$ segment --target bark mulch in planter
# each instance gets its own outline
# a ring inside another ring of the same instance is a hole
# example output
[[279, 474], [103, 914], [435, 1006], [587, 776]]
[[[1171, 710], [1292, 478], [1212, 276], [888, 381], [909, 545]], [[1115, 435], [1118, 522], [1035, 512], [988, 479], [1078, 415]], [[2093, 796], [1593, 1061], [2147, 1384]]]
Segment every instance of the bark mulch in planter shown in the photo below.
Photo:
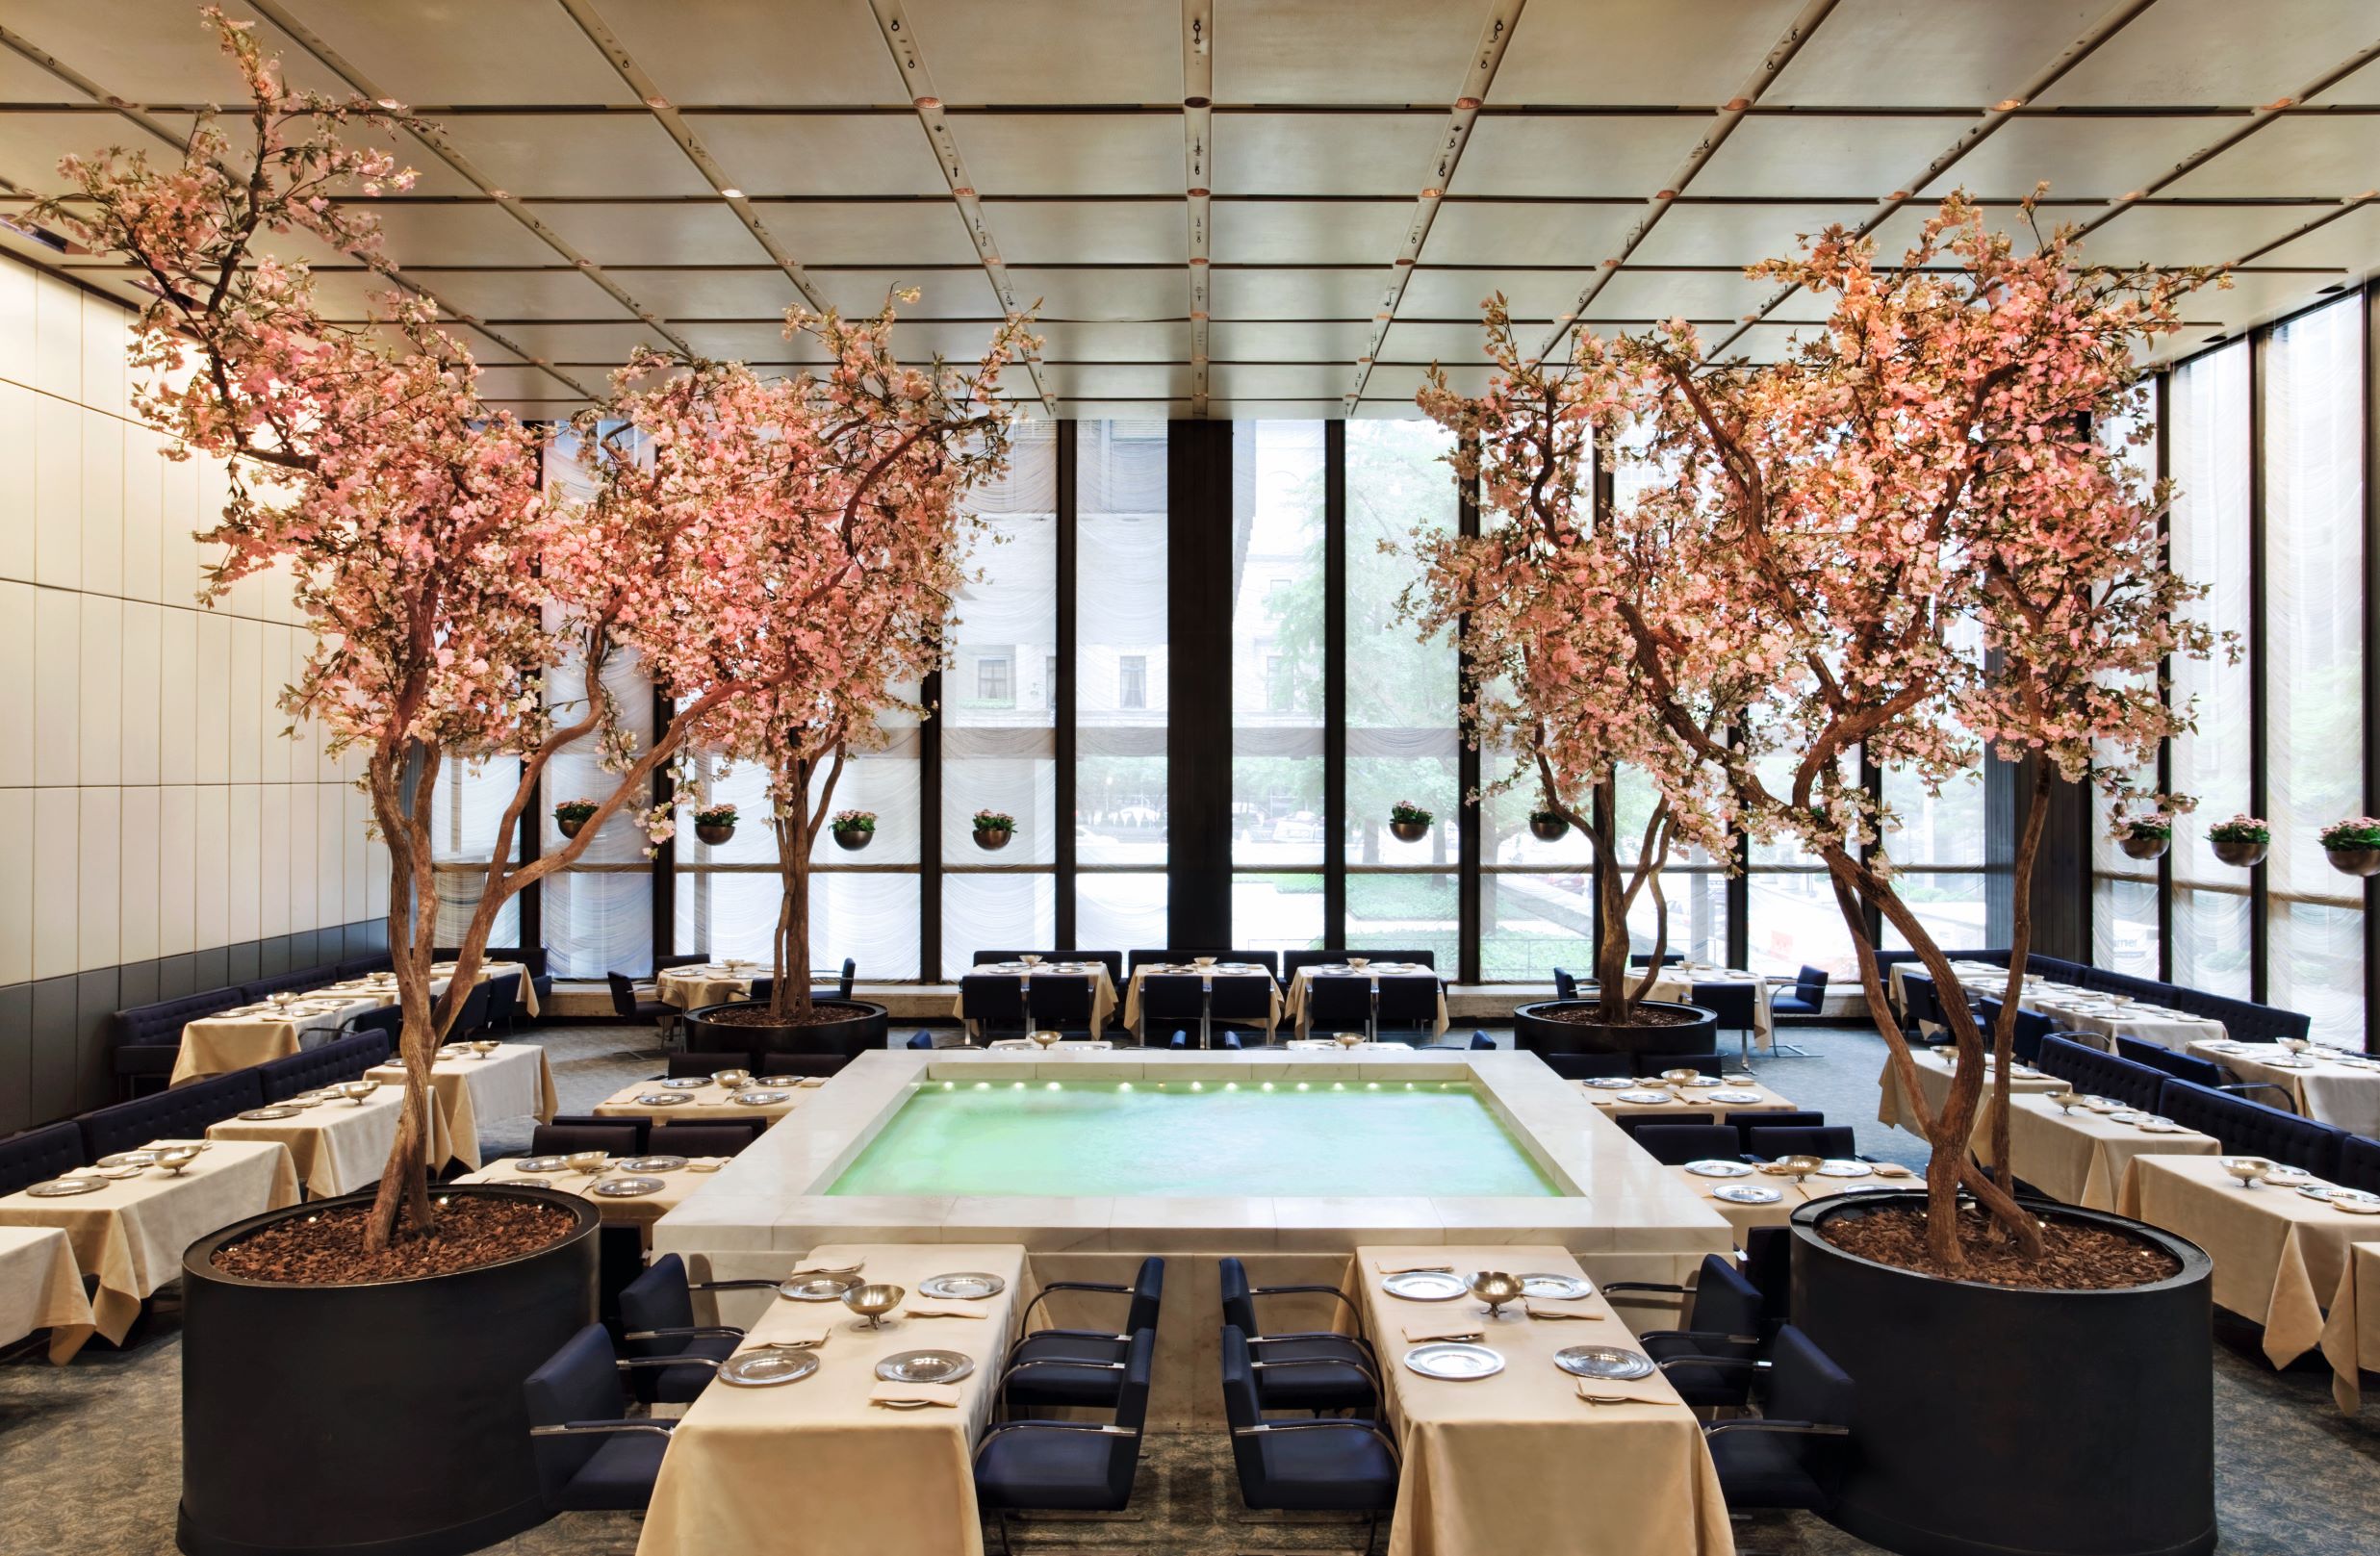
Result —
[[814, 1002], [807, 1017], [789, 1008], [783, 1015], [772, 1015], [766, 1003], [705, 1010], [699, 1018], [704, 1023], [712, 1025], [780, 1027], [833, 1024], [872, 1016], [877, 1012], [871, 1008], [830, 1002]]
[[517, 1198], [489, 1195], [433, 1195], [439, 1210], [438, 1233], [430, 1237], [401, 1229], [388, 1249], [369, 1252], [363, 1244], [369, 1206], [342, 1206], [280, 1221], [217, 1252], [213, 1263], [228, 1274], [257, 1281], [308, 1285], [358, 1284], [448, 1274], [533, 1253], [565, 1237], [578, 1223], [567, 1209]]
[[2102, 1290], [2154, 1284], [2179, 1274], [2181, 1263], [2165, 1250], [2100, 1225], [2052, 1220], [2042, 1228], [2043, 1255], [2039, 1262], [2028, 1261], [1983, 1211], [1969, 1204], [1958, 1216], [1965, 1265], [1956, 1272], [1942, 1269], [1927, 1251], [1927, 1216], [1920, 1206], [1881, 1208], [1860, 1214], [1830, 1217], [1818, 1230], [1828, 1242], [1853, 1255], [1911, 1271], [2012, 1288], [2047, 1290]]
[[1705, 1015], [1676, 1008], [1632, 1008], [1616, 1019], [1606, 1019], [1598, 1004], [1531, 1009], [1533, 1019], [1592, 1026], [1656, 1028], [1692, 1025], [1707, 1019]]

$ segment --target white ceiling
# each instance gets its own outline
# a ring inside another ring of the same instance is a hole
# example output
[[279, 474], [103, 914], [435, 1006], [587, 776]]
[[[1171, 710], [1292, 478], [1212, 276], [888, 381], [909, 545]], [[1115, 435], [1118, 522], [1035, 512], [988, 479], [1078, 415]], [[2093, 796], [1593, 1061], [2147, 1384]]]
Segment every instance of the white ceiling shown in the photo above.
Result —
[[[1045, 351], [1013, 391], [1056, 415], [1399, 416], [1433, 358], [1477, 378], [1479, 302], [1498, 291], [1548, 345], [1572, 316], [1616, 330], [1680, 314], [1754, 357], [1779, 352], [1816, 307], [1740, 272], [1828, 221], [1873, 229], [1889, 253], [1916, 230], [1926, 197], [1958, 186], [2004, 206], [2048, 179], [2052, 218], [2084, 225], [2098, 259], [2238, 267], [2239, 285], [2195, 297], [2178, 355], [2380, 271], [2380, 13], [2363, 0], [254, 0], [243, 7], [298, 86], [403, 99], [445, 127], [444, 149], [409, 140], [398, 152], [424, 175], [414, 194], [373, 202], [405, 278], [455, 315], [506, 401], [527, 416], [567, 415], [642, 340], [773, 365], [804, 360], [776, 321], [797, 300], [869, 310], [894, 286], [923, 289], [900, 334], [907, 354], [972, 354], [998, 319], [1001, 286], [1039, 310]], [[11, 0], [0, 15], [0, 215], [58, 187], [57, 157], [115, 142], [166, 155], [195, 110], [235, 86], [188, 0]], [[121, 272], [0, 228], [0, 245], [124, 295]], [[358, 319], [381, 279], [320, 255], [332, 308]]]

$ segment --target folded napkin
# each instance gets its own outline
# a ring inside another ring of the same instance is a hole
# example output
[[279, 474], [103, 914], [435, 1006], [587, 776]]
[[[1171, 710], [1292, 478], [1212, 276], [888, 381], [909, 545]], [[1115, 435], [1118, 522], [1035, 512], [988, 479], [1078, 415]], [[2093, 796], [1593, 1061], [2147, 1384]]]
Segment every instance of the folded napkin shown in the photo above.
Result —
[[813, 1087], [825, 1084], [828, 1077], [802, 1077], [795, 1082], [796, 1085], [803, 1087]]
[[1544, 1299], [1524, 1298], [1523, 1307], [1529, 1317], [1542, 1319], [1581, 1320], [1600, 1320], [1608, 1315], [1602, 1310], [1583, 1306], [1579, 1303]]
[[752, 1346], [814, 1347], [823, 1345], [830, 1340], [833, 1332], [833, 1325], [821, 1323], [773, 1326], [769, 1339], [749, 1341]]
[[1437, 1272], [1453, 1273], [1452, 1263], [1422, 1262], [1386, 1260], [1374, 1260], [1374, 1264], [1379, 1273], [1386, 1275], [1424, 1272]]
[[953, 1408], [960, 1406], [963, 1399], [963, 1390], [956, 1384], [901, 1383], [887, 1381], [878, 1383], [872, 1390], [869, 1397], [871, 1404], [922, 1404]]
[[798, 1280], [811, 1275], [828, 1274], [858, 1274], [864, 1267], [864, 1259], [846, 1266], [797, 1267], [789, 1272], [785, 1280]]
[[934, 1301], [911, 1301], [905, 1304], [904, 1313], [909, 1317], [950, 1317], [981, 1319], [986, 1315], [985, 1308], [958, 1303]]
[[1618, 1402], [1658, 1407], [1679, 1402], [1674, 1394], [1655, 1395], [1636, 1391], [1636, 1380], [1619, 1382], [1594, 1379], [1579, 1379], [1575, 1387], [1579, 1397], [1608, 1404]]

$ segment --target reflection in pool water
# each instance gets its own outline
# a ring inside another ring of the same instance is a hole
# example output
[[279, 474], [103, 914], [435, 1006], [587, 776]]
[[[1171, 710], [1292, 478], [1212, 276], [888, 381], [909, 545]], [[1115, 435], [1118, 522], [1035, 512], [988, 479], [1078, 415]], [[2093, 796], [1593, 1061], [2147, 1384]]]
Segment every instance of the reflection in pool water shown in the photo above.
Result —
[[1466, 1083], [1345, 1081], [1274, 1082], [1211, 1079], [1128, 1082], [935, 1081], [915, 1091], [829, 1192], [838, 1195], [1261, 1196], [1550, 1196], [1563, 1192]]

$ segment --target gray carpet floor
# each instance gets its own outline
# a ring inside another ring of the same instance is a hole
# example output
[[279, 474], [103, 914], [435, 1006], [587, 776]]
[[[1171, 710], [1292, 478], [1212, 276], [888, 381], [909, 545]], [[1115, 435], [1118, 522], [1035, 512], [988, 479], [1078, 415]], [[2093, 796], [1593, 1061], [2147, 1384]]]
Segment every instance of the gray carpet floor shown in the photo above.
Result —
[[[180, 1308], [169, 1287], [125, 1350], [93, 1344], [65, 1368], [50, 1367], [38, 1349], [18, 1349], [0, 1369], [0, 1556], [161, 1556], [171, 1551], [179, 1475]], [[2247, 1325], [2222, 1319], [2213, 1351], [2220, 1549], [2236, 1556], [2344, 1556], [2380, 1546], [2380, 1405], [2351, 1420], [2330, 1402], [2327, 1371], [2311, 1362], [2278, 1374], [2263, 1364]], [[1210, 1437], [1154, 1436], [1147, 1444], [1132, 1508], [1121, 1520], [1036, 1522], [1021, 1532], [1019, 1550], [1216, 1556], [1356, 1550], [1358, 1530], [1338, 1518], [1255, 1519], [1240, 1503], [1225, 1443]], [[1821, 1028], [1788, 1032], [1812, 1057], [1760, 1061], [1762, 1079], [1803, 1106], [1855, 1126], [1863, 1153], [1917, 1165], [1924, 1159], [1915, 1139], [1874, 1121], [1882, 1042], [1866, 1030]], [[617, 1027], [550, 1027], [533, 1034], [550, 1049], [563, 1111], [580, 1111], [628, 1081], [659, 1071], [658, 1050], [634, 1047], [644, 1036]], [[493, 1549], [531, 1556], [633, 1552], [639, 1521], [630, 1515], [568, 1515]], [[1780, 1556], [1856, 1556], [1874, 1549], [1804, 1516], [1759, 1516], [1738, 1524], [1739, 1548]], [[2045, 1456], [2089, 1455], [2092, 1444], [2062, 1441], [2054, 1422], [2041, 1422], [2040, 1450]], [[527, 1120], [488, 1128], [490, 1152], [525, 1148]], [[1946, 1495], [1959, 1488], [1958, 1467], [1945, 1466]], [[302, 1365], [302, 1358], [259, 1358], [259, 1365]], [[1595, 1549], [1592, 1529], [1581, 1529], [1577, 1552]]]

